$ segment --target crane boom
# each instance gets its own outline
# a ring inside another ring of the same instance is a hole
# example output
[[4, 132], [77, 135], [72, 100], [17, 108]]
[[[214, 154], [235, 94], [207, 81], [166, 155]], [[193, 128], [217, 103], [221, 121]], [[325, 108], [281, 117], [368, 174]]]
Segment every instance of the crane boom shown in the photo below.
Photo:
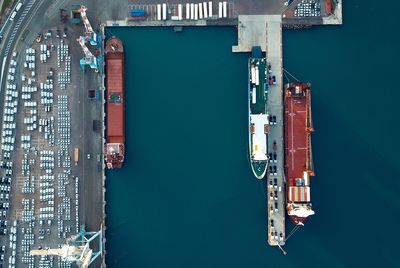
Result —
[[[80, 233], [71, 237], [72, 238], [67, 239], [65, 244], [60, 248], [51, 248], [47, 249], [31, 250], [30, 253], [33, 256], [46, 256], [51, 255], [60, 256], [64, 260], [70, 262], [75, 262], [79, 268], [86, 268], [97, 258], [102, 255], [102, 230], [95, 232], [86, 232], [82, 226]], [[98, 241], [98, 246], [99, 250], [95, 252], [89, 247], [90, 243], [96, 240]]]
[[82, 48], [86, 58], [93, 58], [94, 56], [87, 47], [85, 43], [85, 41], [84, 37], [80, 36], [77, 40]]
[[90, 23], [86, 14], [86, 12], [87, 8], [85, 6], [81, 5], [81, 7], [79, 11], [80, 11], [81, 15], [86, 31], [87, 32], [89, 33], [93, 33], [94, 32], [92, 27]]

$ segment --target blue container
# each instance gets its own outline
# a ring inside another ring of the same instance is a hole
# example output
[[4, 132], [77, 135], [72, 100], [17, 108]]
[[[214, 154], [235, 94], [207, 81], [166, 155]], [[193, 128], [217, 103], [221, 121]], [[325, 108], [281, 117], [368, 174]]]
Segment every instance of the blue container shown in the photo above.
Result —
[[131, 16], [134, 17], [144, 17], [145, 15], [145, 10], [143, 9], [132, 9], [130, 12]]

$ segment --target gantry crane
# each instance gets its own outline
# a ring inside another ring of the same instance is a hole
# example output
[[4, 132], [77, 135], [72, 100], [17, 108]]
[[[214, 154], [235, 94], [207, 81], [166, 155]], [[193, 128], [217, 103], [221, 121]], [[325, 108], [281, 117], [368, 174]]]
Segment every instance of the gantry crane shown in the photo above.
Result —
[[[71, 262], [75, 262], [81, 268], [86, 268], [97, 258], [102, 255], [102, 229], [97, 232], [86, 232], [84, 227], [82, 225], [80, 233], [66, 240], [67, 243], [60, 248], [55, 249], [51, 249], [31, 250], [30, 254], [34, 256], [37, 255], [54, 255], [59, 256], [65, 261]], [[89, 248], [90, 243], [94, 241], [97, 237], [98, 241], [98, 251], [95, 251]]]
[[92, 45], [96, 45], [99, 46], [100, 44], [97, 39], [97, 35], [94, 31], [88, 19], [86, 12], [87, 8], [85, 6], [81, 5], [79, 9], [85, 28], [85, 36], [80, 36], [77, 40], [81, 46], [83, 50], [84, 54], [84, 59], [83, 57], [80, 61], [80, 65], [83, 70], [86, 64], [87, 65], [88, 65], [97, 72], [98, 72], [100, 64], [99, 63], [99, 58], [95, 57], [86, 46], [86, 42], [88, 42]]
[[81, 46], [84, 53], [84, 59], [83, 57], [80, 61], [80, 65], [83, 70], [86, 64], [87, 65], [88, 65], [97, 72], [99, 68], [99, 65], [98, 60], [90, 51], [87, 47], [85, 43], [85, 38], [82, 36], [80, 36], [77, 40], [80, 45]]
[[87, 8], [84, 6], [82, 4], [79, 10], [84, 24], [86, 30], [85, 35], [85, 41], [90, 42], [91, 45], [96, 45], [98, 44], [97, 39], [97, 35], [94, 31], [92, 27], [86, 14], [86, 12]]

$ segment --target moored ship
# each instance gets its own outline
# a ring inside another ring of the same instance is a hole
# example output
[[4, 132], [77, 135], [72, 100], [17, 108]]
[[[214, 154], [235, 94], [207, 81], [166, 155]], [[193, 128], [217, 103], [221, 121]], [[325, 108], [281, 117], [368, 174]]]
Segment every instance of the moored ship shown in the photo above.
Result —
[[269, 126], [267, 107], [268, 93], [267, 89], [268, 86], [266, 76], [266, 58], [262, 56], [262, 50], [258, 47], [254, 47], [252, 50], [252, 56], [248, 62], [249, 81], [248, 82], [248, 93], [249, 97], [248, 102], [249, 124], [249, 147], [250, 159], [252, 171], [256, 178], [263, 179], [266, 173], [268, 162], [268, 154], [267, 150]]
[[285, 86], [284, 105], [285, 110], [284, 114], [285, 124], [285, 167], [287, 199], [287, 212], [293, 223], [299, 225], [303, 225], [308, 217], [315, 214], [312, 208], [310, 196], [310, 176], [314, 176], [314, 171], [312, 158], [311, 135], [313, 131], [311, 111], [311, 88], [310, 84], [304, 83], [290, 83]]
[[106, 111], [106, 133], [105, 156], [106, 165], [108, 169], [117, 168], [121, 168], [124, 161], [125, 147], [125, 99], [124, 76], [124, 50], [122, 41], [115, 37], [111, 37], [106, 43]]

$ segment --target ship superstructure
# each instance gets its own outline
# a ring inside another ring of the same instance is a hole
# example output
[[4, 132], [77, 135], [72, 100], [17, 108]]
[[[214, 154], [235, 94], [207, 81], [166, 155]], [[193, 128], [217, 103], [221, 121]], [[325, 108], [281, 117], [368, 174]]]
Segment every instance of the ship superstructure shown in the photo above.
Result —
[[122, 43], [118, 38], [112, 37], [106, 43], [106, 78], [107, 82], [106, 97], [106, 115], [107, 119], [106, 132], [105, 157], [106, 164], [108, 168], [121, 168], [124, 160], [125, 148], [125, 99], [124, 76], [124, 51]]
[[285, 170], [287, 185], [287, 212], [292, 221], [296, 224], [304, 225], [304, 223], [309, 216], [314, 215], [312, 208], [310, 196], [310, 176], [314, 176], [314, 171], [312, 158], [311, 137], [311, 133], [313, 130], [311, 112], [311, 88], [310, 84], [302, 83], [290, 83], [285, 86], [285, 94], [284, 98], [285, 106], [285, 111], [284, 115], [285, 121]]
[[254, 174], [258, 179], [263, 179], [266, 173], [269, 159], [268, 158], [268, 150], [267, 150], [269, 126], [267, 107], [268, 93], [268, 86], [266, 76], [266, 58], [262, 56], [261, 48], [253, 48], [252, 55], [248, 62], [248, 70], [249, 74], [248, 89], [249, 97], [248, 102], [249, 124], [249, 147], [251, 167]]

